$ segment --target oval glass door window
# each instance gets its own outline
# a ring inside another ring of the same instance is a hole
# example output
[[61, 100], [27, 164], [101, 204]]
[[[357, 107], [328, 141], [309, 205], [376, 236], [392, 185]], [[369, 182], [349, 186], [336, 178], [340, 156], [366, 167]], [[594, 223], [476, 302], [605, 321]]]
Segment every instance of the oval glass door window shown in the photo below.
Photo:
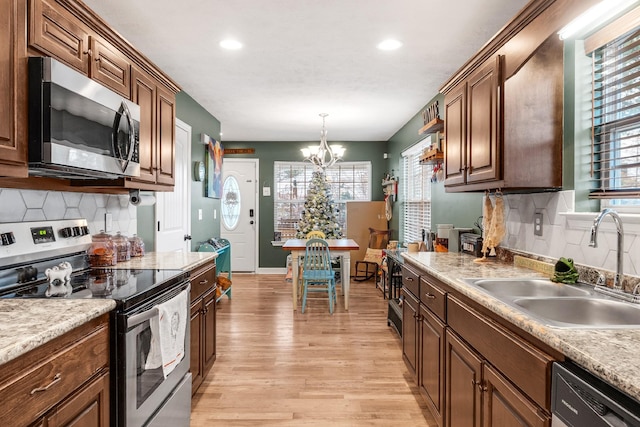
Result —
[[238, 182], [234, 176], [228, 176], [223, 183], [222, 206], [222, 218], [225, 228], [229, 230], [234, 229], [238, 225], [241, 205], [241, 197]]

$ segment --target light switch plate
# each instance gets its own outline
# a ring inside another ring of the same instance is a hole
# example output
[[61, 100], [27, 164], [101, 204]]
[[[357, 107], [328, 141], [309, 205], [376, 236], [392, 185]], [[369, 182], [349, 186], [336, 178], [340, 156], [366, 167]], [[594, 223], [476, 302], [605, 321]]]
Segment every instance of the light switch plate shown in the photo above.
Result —
[[543, 214], [541, 213], [535, 213], [534, 216], [534, 235], [538, 236], [542, 236], [543, 234]]
[[203, 218], [203, 213], [202, 209], [198, 209], [198, 220], [202, 220]]
[[271, 188], [267, 186], [266, 186], [264, 187], [263, 188], [263, 196], [270, 196], [271, 194]]

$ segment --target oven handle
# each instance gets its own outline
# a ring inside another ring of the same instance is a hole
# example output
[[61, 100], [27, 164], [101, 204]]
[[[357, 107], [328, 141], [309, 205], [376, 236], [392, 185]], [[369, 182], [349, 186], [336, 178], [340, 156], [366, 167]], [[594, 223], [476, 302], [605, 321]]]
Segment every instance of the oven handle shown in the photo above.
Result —
[[[127, 329], [131, 328], [140, 324], [158, 315], [159, 310], [156, 305], [148, 310], [138, 314], [131, 316], [127, 317]], [[172, 299], [179, 294], [185, 290], [189, 291], [191, 288], [190, 283], [187, 283], [187, 286], [181, 289], [177, 292], [170, 298], [168, 300]]]
[[127, 328], [131, 328], [144, 322], [158, 315], [158, 307], [154, 307], [137, 315], [135, 315], [127, 318]]

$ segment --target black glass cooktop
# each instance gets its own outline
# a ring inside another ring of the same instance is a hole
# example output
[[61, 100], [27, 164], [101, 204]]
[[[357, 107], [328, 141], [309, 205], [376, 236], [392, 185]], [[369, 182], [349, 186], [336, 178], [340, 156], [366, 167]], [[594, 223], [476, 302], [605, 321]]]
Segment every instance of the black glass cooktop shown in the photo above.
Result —
[[95, 268], [73, 273], [69, 281], [51, 284], [47, 281], [39, 281], [31, 283], [16, 284], [8, 289], [0, 290], [0, 298], [93, 298], [114, 299], [121, 310], [127, 310], [174, 287], [188, 279], [188, 274], [180, 270], [132, 269], [122, 269]]

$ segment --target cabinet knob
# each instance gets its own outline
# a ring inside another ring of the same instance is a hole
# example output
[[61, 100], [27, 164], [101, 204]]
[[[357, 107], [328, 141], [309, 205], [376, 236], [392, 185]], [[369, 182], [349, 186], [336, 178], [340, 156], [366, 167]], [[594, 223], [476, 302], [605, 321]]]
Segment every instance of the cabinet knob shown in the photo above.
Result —
[[85, 51], [83, 51], [83, 54], [91, 56], [92, 55], [92, 51], [93, 50], [89, 49]]

